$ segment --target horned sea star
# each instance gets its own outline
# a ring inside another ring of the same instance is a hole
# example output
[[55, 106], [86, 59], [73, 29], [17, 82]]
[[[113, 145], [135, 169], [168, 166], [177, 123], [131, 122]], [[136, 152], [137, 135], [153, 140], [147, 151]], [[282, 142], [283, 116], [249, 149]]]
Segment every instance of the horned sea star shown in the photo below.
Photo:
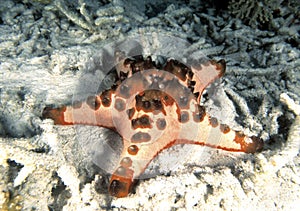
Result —
[[[117, 131], [122, 136], [123, 146], [118, 167], [111, 176], [109, 187], [110, 194], [117, 197], [124, 197], [128, 195], [134, 179], [141, 175], [151, 160], [163, 150], [177, 144], [193, 144], [204, 145], [225, 150], [253, 153], [263, 148], [263, 141], [255, 136], [247, 137], [241, 132], [234, 131], [224, 124], [220, 124], [216, 118], [211, 117], [205, 112], [205, 108], [199, 104], [203, 90], [216, 79], [221, 77], [225, 72], [225, 61], [208, 60], [201, 63], [196, 67], [186, 65], [174, 59], [168, 59], [166, 63], [158, 67], [149, 55], [146, 59], [140, 55], [124, 59], [116, 66], [117, 76], [113, 87], [94, 96], [90, 96], [83, 102], [76, 102], [71, 105], [58, 108], [46, 107], [43, 112], [43, 117], [53, 119], [55, 124], [64, 125], [80, 124], [104, 127]], [[219, 140], [214, 142], [209, 141], [209, 133], [219, 133]]]

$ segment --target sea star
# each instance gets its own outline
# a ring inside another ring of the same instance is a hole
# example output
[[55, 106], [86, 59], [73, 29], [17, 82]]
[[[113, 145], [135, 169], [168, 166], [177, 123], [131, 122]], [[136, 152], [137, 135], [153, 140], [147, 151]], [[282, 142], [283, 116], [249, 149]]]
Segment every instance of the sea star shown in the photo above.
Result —
[[[125, 197], [130, 192], [133, 180], [142, 174], [149, 163], [163, 150], [177, 144], [195, 144], [208, 146], [225, 150], [252, 153], [262, 149], [263, 145], [262, 140], [254, 136], [250, 137], [246, 136], [241, 132], [231, 130], [227, 125], [219, 123], [217, 119], [208, 115], [204, 107], [199, 105], [203, 90], [216, 79], [221, 77], [225, 72], [225, 61], [206, 60], [195, 66], [188, 66], [174, 59], [168, 59], [164, 65], [157, 65], [149, 55], [146, 59], [140, 55], [121, 59], [115, 69], [117, 77], [112, 87], [94, 96], [90, 96], [83, 102], [75, 102], [71, 105], [58, 108], [46, 107], [43, 112], [43, 117], [53, 119], [55, 124], [64, 125], [82, 124], [87, 125], [93, 125], [113, 129], [121, 135], [123, 142], [123, 147], [119, 161], [119, 165], [110, 178], [109, 190], [110, 194], [117, 197]], [[209, 140], [209, 136], [214, 133], [218, 133], [217, 140]]]

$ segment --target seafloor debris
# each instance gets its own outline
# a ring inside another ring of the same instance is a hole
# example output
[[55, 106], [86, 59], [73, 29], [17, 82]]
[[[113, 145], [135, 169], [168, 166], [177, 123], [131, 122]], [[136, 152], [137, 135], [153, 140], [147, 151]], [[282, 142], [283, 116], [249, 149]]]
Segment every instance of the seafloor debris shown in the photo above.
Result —
[[[289, 0], [285, 1], [281, 0], [261, 0], [257, 1], [253, 0], [231, 0], [229, 3], [229, 9], [230, 13], [234, 15], [237, 18], [242, 20], [254, 28], [261, 27], [265, 25], [271, 28], [279, 29], [279, 27], [286, 27], [296, 21], [299, 17], [299, 11], [300, 5], [298, 0]], [[289, 17], [283, 21], [282, 17]]]

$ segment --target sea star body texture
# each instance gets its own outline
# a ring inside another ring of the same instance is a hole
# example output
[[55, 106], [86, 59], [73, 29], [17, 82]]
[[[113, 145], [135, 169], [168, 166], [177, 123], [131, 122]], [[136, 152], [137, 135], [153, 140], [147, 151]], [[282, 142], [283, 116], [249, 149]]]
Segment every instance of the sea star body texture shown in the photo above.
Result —
[[[263, 148], [263, 141], [255, 136], [249, 137], [238, 131], [231, 130], [227, 125], [219, 123], [217, 119], [209, 116], [206, 112], [204, 107], [200, 105], [201, 96], [205, 88], [216, 79], [221, 77], [225, 72], [225, 61], [207, 60], [196, 66], [189, 66], [173, 59], [168, 59], [164, 65], [158, 66], [149, 55], [146, 59], [142, 55], [121, 59], [115, 69], [117, 77], [114, 84], [111, 88], [96, 95], [87, 97], [84, 102], [75, 102], [71, 105], [58, 108], [46, 107], [43, 112], [43, 117], [53, 119], [55, 124], [62, 125], [71, 125], [75, 124], [92, 125], [108, 128], [114, 130], [119, 133], [123, 141], [123, 147], [118, 166], [113, 173], [110, 180], [109, 189], [110, 194], [117, 197], [126, 197], [130, 191], [134, 179], [140, 176], [151, 161], [163, 150], [176, 144], [192, 144], [203, 145], [230, 151], [253, 153]], [[210, 140], [212, 133], [219, 134], [217, 140]]]

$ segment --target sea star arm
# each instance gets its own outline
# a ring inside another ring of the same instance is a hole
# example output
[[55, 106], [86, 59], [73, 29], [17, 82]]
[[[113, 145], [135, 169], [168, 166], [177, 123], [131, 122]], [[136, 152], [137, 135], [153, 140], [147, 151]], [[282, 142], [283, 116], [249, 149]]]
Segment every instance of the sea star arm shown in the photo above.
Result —
[[163, 150], [173, 145], [180, 131], [177, 116], [172, 115], [178, 107], [174, 104], [165, 108], [167, 115], [164, 115], [161, 111], [155, 115], [152, 115], [143, 111], [135, 112], [134, 116], [131, 119], [131, 123], [127, 124], [132, 126], [125, 129], [119, 133], [122, 133], [126, 132], [126, 138], [123, 138], [123, 149], [120, 157], [118, 166], [111, 176], [109, 187], [110, 194], [117, 197], [126, 197], [130, 191], [133, 181], [139, 177], [144, 171], [150, 162]]
[[222, 59], [218, 61], [214, 60], [209, 60], [209, 62], [204, 63], [197, 67], [195, 67], [191, 66], [192, 72], [194, 72], [194, 77], [192, 78], [196, 81], [197, 81], [195, 88], [195, 90], [199, 91], [201, 96], [204, 89], [210, 84], [217, 79], [222, 77], [225, 74], [226, 66], [225, 60]]
[[112, 100], [111, 93], [107, 93], [105, 90], [101, 95], [91, 96], [87, 97], [86, 101], [82, 102], [76, 102], [69, 106], [64, 106], [57, 108], [47, 107], [43, 110], [42, 117], [45, 118], [49, 118], [54, 120], [54, 124], [63, 125], [83, 124], [84, 125], [94, 125], [109, 128], [113, 128], [113, 124], [110, 105]]
[[168, 148], [168, 143], [173, 146], [172, 136], [167, 137], [165, 136], [160, 138], [156, 141], [151, 143], [146, 146], [140, 143], [134, 144], [128, 140], [124, 140], [124, 146], [123, 151], [120, 158], [118, 167], [116, 169], [113, 173], [110, 179], [109, 187], [109, 191], [112, 196], [121, 197], [126, 197], [130, 193], [134, 179], [138, 179], [143, 173], [148, 165], [157, 155], [161, 151], [166, 148]]
[[175, 60], [170, 59], [165, 65], [164, 70], [174, 74], [179, 79], [184, 83], [186, 87], [188, 87], [191, 91], [196, 97], [198, 103], [200, 102], [201, 96], [205, 88], [218, 78], [220, 78], [225, 74], [226, 66], [225, 60], [222, 59], [218, 61], [214, 60], [208, 60], [193, 66], [189, 67]]
[[181, 129], [180, 133], [177, 139], [177, 144], [193, 144], [202, 145], [225, 150], [230, 151], [250, 153], [254, 153], [261, 150], [263, 147], [263, 141], [260, 139], [254, 136], [249, 137], [239, 131], [235, 131], [231, 129], [225, 124], [220, 124], [216, 118], [210, 116], [205, 112], [205, 108], [196, 104], [195, 103], [196, 108], [195, 112], [189, 111], [182, 111], [189, 115], [190, 119], [180, 125]]

